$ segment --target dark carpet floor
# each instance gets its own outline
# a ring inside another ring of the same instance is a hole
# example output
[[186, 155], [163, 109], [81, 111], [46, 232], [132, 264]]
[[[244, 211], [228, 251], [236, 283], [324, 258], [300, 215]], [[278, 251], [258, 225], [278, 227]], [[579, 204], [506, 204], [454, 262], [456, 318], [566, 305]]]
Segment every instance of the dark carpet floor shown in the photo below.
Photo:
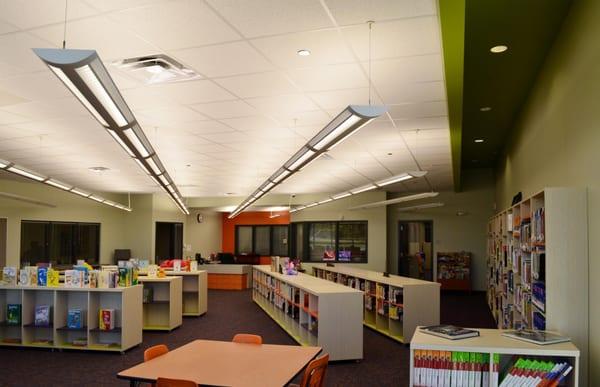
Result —
[[[184, 318], [183, 326], [170, 333], [144, 332], [143, 344], [128, 351], [123, 355], [112, 353], [68, 351], [54, 351], [43, 349], [0, 348], [0, 386], [128, 386], [127, 382], [116, 379], [116, 373], [143, 361], [143, 350], [153, 345], [165, 342], [172, 350], [194, 339], [230, 340], [236, 332], [259, 333], [268, 344], [296, 344], [291, 338], [257, 306], [251, 302], [251, 291], [209, 291], [208, 314], [198, 318]], [[326, 386], [408, 386], [409, 348], [364, 327], [364, 359], [360, 362], [340, 362], [329, 364], [326, 381]], [[441, 322], [473, 327], [485, 328], [494, 327], [493, 319], [487, 307], [484, 293], [460, 294], [442, 294]]]

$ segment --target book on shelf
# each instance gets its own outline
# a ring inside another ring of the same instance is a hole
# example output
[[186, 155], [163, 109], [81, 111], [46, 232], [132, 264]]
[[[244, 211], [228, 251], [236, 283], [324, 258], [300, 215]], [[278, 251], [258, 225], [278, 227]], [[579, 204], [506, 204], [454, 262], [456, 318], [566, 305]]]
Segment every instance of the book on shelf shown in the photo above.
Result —
[[80, 329], [83, 327], [83, 323], [84, 319], [83, 312], [81, 309], [77, 308], [72, 308], [74, 309], [69, 309], [67, 315], [67, 327], [70, 329]]
[[47, 286], [50, 287], [58, 287], [59, 285], [59, 278], [60, 276], [59, 271], [52, 268], [48, 268], [47, 273]]
[[39, 267], [37, 270], [37, 286], [47, 286], [47, 280], [48, 268], [44, 267]]
[[546, 345], [572, 341], [567, 337], [557, 334], [549, 332], [536, 330], [524, 330], [516, 330], [503, 332], [502, 335], [511, 338], [540, 345]]
[[479, 331], [455, 326], [453, 325], [435, 325], [433, 326], [427, 326], [419, 328], [422, 332], [436, 336], [451, 340], [466, 339], [466, 338], [477, 337], [479, 336]]
[[115, 310], [113, 309], [100, 309], [99, 312], [99, 329], [103, 331], [109, 331], [114, 329], [115, 327]]
[[504, 387], [531, 386], [557, 386], [564, 381], [574, 367], [567, 362], [558, 362], [550, 360], [546, 361], [535, 359], [525, 358], [519, 357], [510, 365], [499, 386]]
[[489, 354], [484, 353], [429, 350], [414, 350], [413, 367], [413, 386], [446, 386], [450, 387], [459, 386], [488, 386], [490, 377], [489, 366]]
[[22, 309], [21, 304], [7, 304], [6, 309], [6, 323], [9, 325], [21, 326], [21, 313]]
[[17, 268], [15, 267], [4, 267], [3, 270], [3, 282], [7, 285], [12, 286], [17, 285]]
[[51, 305], [36, 305], [34, 312], [34, 325], [39, 326], [46, 327], [51, 325]]

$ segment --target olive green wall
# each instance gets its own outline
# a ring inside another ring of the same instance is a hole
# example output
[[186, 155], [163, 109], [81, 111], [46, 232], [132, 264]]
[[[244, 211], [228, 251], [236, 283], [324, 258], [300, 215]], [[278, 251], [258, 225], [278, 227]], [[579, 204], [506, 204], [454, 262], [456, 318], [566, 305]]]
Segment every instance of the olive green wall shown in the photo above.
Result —
[[588, 189], [588, 218], [580, 221], [588, 222], [589, 242], [589, 339], [590, 385], [598, 385], [600, 380], [600, 335], [600, 283], [597, 279], [600, 275], [600, 223], [600, 76], [598, 40], [600, 33], [600, 1], [575, 1], [531, 93], [516, 122], [513, 133], [497, 169], [496, 194], [499, 208], [508, 207], [513, 195], [522, 190], [524, 198], [545, 187], [560, 186], [584, 187]]

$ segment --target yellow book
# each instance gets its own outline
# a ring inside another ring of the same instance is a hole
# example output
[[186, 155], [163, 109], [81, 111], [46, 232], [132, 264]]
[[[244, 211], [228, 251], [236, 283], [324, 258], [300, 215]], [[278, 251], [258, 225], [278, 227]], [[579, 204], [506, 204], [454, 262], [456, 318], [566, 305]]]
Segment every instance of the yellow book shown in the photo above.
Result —
[[51, 268], [49, 268], [47, 274], [47, 286], [50, 287], [58, 287], [59, 285], [59, 273], [58, 271]]

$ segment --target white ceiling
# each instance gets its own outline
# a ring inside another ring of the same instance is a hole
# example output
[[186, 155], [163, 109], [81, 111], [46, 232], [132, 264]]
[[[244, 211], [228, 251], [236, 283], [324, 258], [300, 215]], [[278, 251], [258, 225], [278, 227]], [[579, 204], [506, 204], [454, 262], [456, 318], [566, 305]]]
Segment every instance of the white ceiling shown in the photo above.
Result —
[[[376, 20], [372, 32], [372, 64], [373, 102], [387, 104], [390, 113], [376, 120], [330, 152], [330, 157], [315, 162], [274, 190], [280, 193], [336, 192], [407, 171], [421, 169], [430, 171], [426, 178], [394, 187], [394, 191], [441, 190], [452, 188], [450, 145], [439, 24], [435, 0], [193, 0], [171, 1], [147, 0], [68, 0], [67, 48], [96, 49], [168, 170], [184, 196], [219, 196], [229, 192], [244, 196], [251, 192], [348, 104], [368, 104], [368, 20]], [[0, 1], [0, 157], [89, 190], [123, 192], [153, 192], [160, 191], [33, 53], [32, 47], [61, 47], [63, 36], [64, 2], [56, 0]], [[198, 81], [147, 86], [109, 63], [119, 59], [163, 52], [196, 70], [202, 77]], [[109, 167], [110, 171], [99, 174], [87, 170], [95, 165]], [[295, 51], [308, 48], [313, 55], [301, 58]]]

